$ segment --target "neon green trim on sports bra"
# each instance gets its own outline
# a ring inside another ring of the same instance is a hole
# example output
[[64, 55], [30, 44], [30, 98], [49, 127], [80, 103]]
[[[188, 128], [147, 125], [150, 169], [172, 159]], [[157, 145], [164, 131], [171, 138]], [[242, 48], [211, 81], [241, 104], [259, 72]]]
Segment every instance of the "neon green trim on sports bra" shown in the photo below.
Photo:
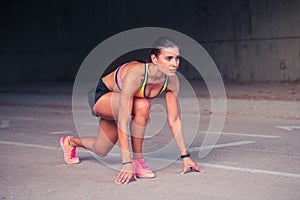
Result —
[[163, 85], [159, 92], [156, 96], [152, 97], [147, 96], [146, 93], [146, 87], [148, 79], [148, 74], [150, 63], [145, 63], [145, 75], [143, 83], [139, 93], [142, 94], [143, 94], [144, 98], [151, 99], [153, 99], [157, 97], [165, 91], [167, 87], [169, 78], [166, 74], [165, 76], [165, 80]]
[[[164, 92], [167, 88], [168, 83], [169, 79], [169, 78], [166, 74], [165, 76], [165, 80], [163, 85], [159, 92], [156, 96], [152, 97], [148, 97], [146, 94], [146, 87], [148, 79], [148, 73], [150, 65], [150, 63], [145, 63], [145, 72], [144, 79], [142, 85], [140, 89], [136, 94], [137, 97], [142, 97], [148, 99], [153, 99], [155, 98]], [[119, 89], [121, 90], [122, 88], [121, 72], [122, 68], [126, 66], [127, 64], [126, 62], [124, 65], [120, 66], [117, 70], [115, 74], [115, 81]]]

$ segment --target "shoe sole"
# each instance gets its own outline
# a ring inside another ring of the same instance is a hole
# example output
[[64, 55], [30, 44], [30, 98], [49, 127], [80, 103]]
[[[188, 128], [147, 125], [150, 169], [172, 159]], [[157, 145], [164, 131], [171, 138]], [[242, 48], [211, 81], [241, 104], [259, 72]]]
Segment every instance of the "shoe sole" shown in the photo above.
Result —
[[151, 179], [156, 178], [156, 175], [152, 176], [138, 176], [135, 172], [135, 176], [140, 179]]

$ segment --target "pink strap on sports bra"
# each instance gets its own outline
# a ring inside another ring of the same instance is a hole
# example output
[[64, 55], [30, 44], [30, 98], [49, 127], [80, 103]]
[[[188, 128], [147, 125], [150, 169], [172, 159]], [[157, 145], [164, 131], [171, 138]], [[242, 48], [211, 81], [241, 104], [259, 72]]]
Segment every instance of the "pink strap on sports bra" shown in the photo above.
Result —
[[122, 68], [126, 66], [128, 63], [126, 63], [124, 64], [118, 68], [116, 74], [116, 79], [115, 77], [117, 85], [120, 90], [122, 89], [122, 86], [121, 73]]

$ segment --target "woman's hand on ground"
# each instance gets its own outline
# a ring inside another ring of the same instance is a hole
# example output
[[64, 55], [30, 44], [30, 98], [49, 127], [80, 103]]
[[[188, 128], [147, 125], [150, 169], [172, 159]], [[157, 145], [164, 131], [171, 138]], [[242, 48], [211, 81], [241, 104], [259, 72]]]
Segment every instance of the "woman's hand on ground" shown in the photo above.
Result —
[[182, 159], [183, 163], [183, 169], [181, 173], [181, 174], [185, 174], [188, 168], [190, 168], [190, 170], [194, 169], [199, 172], [203, 172], [204, 170], [200, 168], [194, 160], [189, 157], [184, 158]]
[[133, 178], [135, 180], [137, 180], [137, 177], [135, 176], [132, 164], [125, 164], [127, 165], [123, 165], [118, 175], [115, 180], [115, 183], [120, 184], [125, 184], [129, 183], [129, 181]]

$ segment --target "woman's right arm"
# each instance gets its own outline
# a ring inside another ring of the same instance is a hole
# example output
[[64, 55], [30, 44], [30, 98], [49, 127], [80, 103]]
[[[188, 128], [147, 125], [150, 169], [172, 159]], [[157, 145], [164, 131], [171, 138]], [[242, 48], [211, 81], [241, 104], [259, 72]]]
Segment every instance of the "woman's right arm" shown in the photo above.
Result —
[[118, 115], [118, 136], [121, 156], [123, 165], [115, 181], [116, 183], [121, 184], [127, 184], [133, 176], [136, 180], [136, 176], [135, 178], [133, 168], [131, 163], [131, 159], [129, 141], [129, 133], [128, 126], [131, 116], [132, 112], [134, 95], [140, 86], [140, 79], [137, 73], [128, 72], [124, 78], [122, 79], [123, 83], [120, 100], [119, 104], [120, 104]]

